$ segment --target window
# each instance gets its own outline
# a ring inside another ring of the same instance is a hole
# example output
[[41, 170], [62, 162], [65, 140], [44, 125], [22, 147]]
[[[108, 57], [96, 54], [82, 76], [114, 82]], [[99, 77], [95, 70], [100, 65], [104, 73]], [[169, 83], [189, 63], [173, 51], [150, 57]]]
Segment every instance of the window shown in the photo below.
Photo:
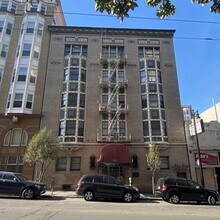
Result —
[[42, 36], [43, 30], [43, 24], [39, 23], [38, 22], [37, 29], [37, 34], [38, 36]]
[[84, 94], [80, 94], [80, 101], [79, 106], [83, 108], [85, 108], [85, 95]]
[[66, 56], [70, 54], [70, 52], [71, 46], [69, 45], [65, 45], [65, 50], [64, 55]]
[[108, 70], [103, 70], [102, 73], [102, 82], [108, 82]]
[[22, 173], [23, 168], [24, 160], [23, 156], [18, 156], [18, 173]]
[[91, 156], [90, 159], [90, 169], [94, 169], [96, 166], [96, 157], [95, 156]]
[[149, 92], [157, 92], [157, 85], [155, 84], [149, 84], [148, 87]]
[[148, 77], [148, 82], [156, 82], [156, 71], [154, 70], [149, 70], [147, 71]]
[[119, 131], [120, 135], [125, 136], [126, 134], [126, 126], [125, 121], [119, 121]]
[[26, 33], [34, 33], [35, 23], [36, 22], [28, 22], [27, 25]]
[[84, 110], [81, 110], [80, 108], [79, 113], [79, 119], [84, 119]]
[[31, 69], [30, 74], [30, 83], [35, 83], [36, 82], [37, 70], [35, 69]]
[[150, 110], [151, 119], [159, 119], [159, 110], [153, 109]]
[[1, 57], [6, 58], [8, 50], [8, 48], [9, 46], [3, 43], [2, 45], [1, 52]]
[[120, 82], [124, 82], [124, 71], [118, 71], [118, 81]]
[[26, 131], [23, 130], [19, 128], [14, 128], [16, 129], [11, 130], [8, 132], [7, 133], [4, 138], [4, 146], [11, 146], [9, 145], [16, 146], [26, 146], [27, 144], [27, 135]]
[[78, 91], [78, 83], [72, 82], [70, 83], [69, 84], [69, 91]]
[[146, 75], [145, 70], [141, 70], [143, 71], [140, 71], [140, 81], [141, 83], [145, 83], [146, 81]]
[[2, 33], [4, 25], [4, 20], [0, 20], [0, 33]]
[[158, 97], [155, 93], [155, 96], [154, 94], [150, 94], [149, 97], [149, 106], [152, 107], [158, 107]]
[[66, 94], [62, 94], [62, 98], [61, 105], [63, 107], [67, 105], [67, 94], [65, 93]]
[[38, 3], [36, 2], [32, 2], [30, 11], [35, 12], [39, 11], [38, 10]]
[[102, 124], [102, 134], [103, 136], [107, 136], [108, 134], [108, 122], [107, 121], [103, 121]]
[[[10, 155], [12, 156], [8, 156], [7, 165], [7, 171], [14, 172], [16, 172], [17, 158], [17, 156], [15, 155]], [[14, 175], [10, 173], [6, 173], [5, 175], [4, 173], [3, 179], [9, 180], [13, 180], [14, 179]]]
[[163, 108], [164, 108], [164, 102], [163, 95], [160, 95], [160, 107]]
[[78, 81], [79, 77], [79, 68], [70, 68], [70, 71], [69, 80], [74, 80]]
[[141, 96], [142, 108], [147, 108], [147, 95], [143, 95]]
[[87, 46], [82, 46], [82, 56], [87, 56]]
[[157, 136], [161, 135], [160, 122], [161, 121], [151, 121], [151, 130], [152, 136]]
[[155, 68], [155, 61], [153, 60], [148, 60], [147, 63], [147, 67], [150, 68]]
[[3, 76], [3, 70], [4, 69], [0, 68], [0, 84], [1, 84]]
[[81, 53], [81, 46], [76, 45], [78, 46], [73, 46], [72, 49], [72, 54], [75, 55], [80, 55]]
[[68, 135], [75, 135], [76, 133], [76, 121], [74, 120], [66, 120], [66, 130], [65, 134]]
[[81, 157], [71, 157], [71, 161], [70, 168], [71, 171], [80, 171], [81, 167]]
[[84, 68], [86, 68], [86, 60], [83, 60], [82, 58], [81, 62], [81, 66]]
[[83, 121], [79, 121], [78, 124], [78, 136], [83, 136], [84, 134], [84, 122]]
[[36, 45], [35, 44], [34, 49], [33, 57], [37, 59], [39, 58], [40, 47]]
[[143, 110], [142, 114], [143, 116], [143, 120], [148, 119], [148, 111], [147, 110]]
[[9, 1], [2, 1], [1, 5], [1, 9], [7, 11], [9, 3]]
[[59, 127], [59, 135], [62, 136], [65, 134], [65, 122], [63, 121], [61, 121]]
[[140, 61], [139, 63], [140, 67], [140, 69], [144, 69], [145, 67], [145, 62], [144, 61]]
[[81, 80], [82, 82], [86, 82], [86, 70], [82, 69], [81, 70]]
[[141, 91], [142, 95], [144, 93], [146, 93], [146, 84], [142, 84], [141, 87]]
[[153, 57], [153, 48], [145, 48], [146, 57]]
[[121, 108], [125, 108], [125, 95], [119, 95], [118, 99], [119, 103], [118, 103]]
[[17, 5], [12, 3], [11, 8], [11, 12], [15, 14], [17, 9]]
[[40, 12], [43, 14], [47, 13], [46, 12], [46, 6], [43, 4], [41, 4]]
[[33, 95], [28, 94], [26, 104], [26, 108], [28, 109], [32, 109]]
[[25, 43], [23, 47], [22, 56], [30, 56], [31, 48], [31, 44], [27, 44]]
[[[2, 156], [4, 155], [0, 156], [0, 170], [5, 170], [6, 158], [6, 156]], [[1, 178], [1, 173], [0, 175], [0, 180]]]
[[67, 159], [68, 158], [64, 157], [62, 158], [58, 158], [56, 162], [56, 171], [66, 171]]
[[70, 66], [79, 66], [79, 59], [77, 58], [74, 58], [70, 59]]
[[11, 98], [11, 94], [9, 94], [7, 104], [7, 108], [11, 107], [10, 106]]
[[177, 178], [176, 183], [178, 186], [183, 186], [187, 187], [187, 185], [186, 180], [180, 179], [178, 179]]
[[143, 124], [143, 130], [144, 136], [149, 136], [149, 128], [148, 121], [144, 121]]
[[76, 109], [68, 109], [67, 114], [67, 118], [76, 118], [76, 112], [77, 114]]
[[12, 31], [13, 24], [9, 22], [7, 24], [6, 30], [6, 34], [11, 35]]
[[19, 108], [22, 107], [22, 103], [23, 95], [22, 93], [15, 93], [14, 101], [13, 106], [13, 107], [17, 108], [15, 107]]
[[139, 58], [145, 57], [144, 56], [143, 47], [139, 47], [138, 50], [138, 54]]
[[162, 170], [166, 170], [170, 169], [169, 162], [169, 156], [160, 156], [160, 163], [161, 161], [160, 168]]
[[78, 94], [76, 93], [69, 93], [68, 96], [68, 107], [77, 107], [77, 102]]
[[17, 81], [20, 81], [25, 82], [26, 81], [27, 73], [27, 68], [19, 68], [18, 77]]
[[167, 133], [166, 122], [162, 121], [162, 134], [165, 136], [167, 136]]

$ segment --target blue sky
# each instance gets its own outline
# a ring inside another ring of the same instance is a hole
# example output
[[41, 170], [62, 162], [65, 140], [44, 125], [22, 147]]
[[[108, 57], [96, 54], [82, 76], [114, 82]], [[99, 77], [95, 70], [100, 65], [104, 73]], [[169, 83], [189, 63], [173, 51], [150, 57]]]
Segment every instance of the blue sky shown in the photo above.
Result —
[[[134, 12], [130, 13], [130, 18], [125, 18], [123, 22], [112, 16], [104, 16], [106, 13], [100, 13], [95, 11], [95, 0], [85, 0], [81, 1], [75, 0], [61, 0], [61, 2], [66, 20], [68, 26], [81, 26], [102, 27], [125, 28], [163, 29], [172, 29], [176, 30], [174, 37], [174, 44], [177, 69], [181, 102], [182, 105], [191, 105], [193, 109], [198, 110], [200, 113], [212, 106], [212, 98], [216, 103], [220, 102], [220, 69], [217, 64], [220, 64], [220, 14], [216, 14], [210, 13], [209, 5], [203, 6], [191, 3], [191, 0], [172, 0], [176, 5], [176, 14], [166, 20], [156, 19], [155, 10], [146, 6], [146, 0], [138, 0], [139, 7]], [[187, 20], [190, 22], [176, 21], [178, 20]], [[135, 18], [131, 17], [140, 17], [145, 19]], [[205, 40], [209, 38], [214, 40]]]

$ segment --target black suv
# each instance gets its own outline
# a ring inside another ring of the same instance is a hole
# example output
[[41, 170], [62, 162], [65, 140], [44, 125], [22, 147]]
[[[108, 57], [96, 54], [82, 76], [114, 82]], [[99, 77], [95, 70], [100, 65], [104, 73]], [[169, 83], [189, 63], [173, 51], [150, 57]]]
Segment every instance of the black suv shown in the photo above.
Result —
[[134, 199], [138, 199], [140, 195], [137, 188], [130, 186], [126, 185], [122, 185], [113, 177], [108, 175], [98, 174], [88, 174], [83, 176], [82, 176], [78, 183], [76, 191], [77, 194], [83, 196], [86, 201], [90, 201], [95, 199], [96, 198], [101, 198], [122, 199], [126, 202], [130, 202]]
[[211, 205], [215, 205], [219, 198], [219, 194], [216, 190], [207, 189], [201, 186], [196, 182], [195, 181], [181, 178], [172, 178], [169, 177], [165, 178], [160, 178], [157, 183], [156, 187], [155, 192], [157, 196], [161, 196], [164, 201], [171, 201], [171, 203], [176, 204], [180, 202], [181, 201], [195, 201], [198, 203], [204, 202], [208, 202]]
[[25, 177], [18, 173], [16, 173], [0, 171], [0, 194], [3, 195], [13, 195], [25, 198], [26, 199], [31, 199], [35, 197], [39, 197], [41, 194], [45, 193], [46, 189], [46, 185], [42, 183], [30, 181]]

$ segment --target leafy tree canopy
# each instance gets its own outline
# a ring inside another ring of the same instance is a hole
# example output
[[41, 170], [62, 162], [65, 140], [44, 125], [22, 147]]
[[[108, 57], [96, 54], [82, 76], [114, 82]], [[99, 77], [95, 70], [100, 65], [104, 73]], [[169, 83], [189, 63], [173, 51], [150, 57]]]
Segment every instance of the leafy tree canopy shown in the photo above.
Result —
[[[108, 14], [112, 14], [116, 15], [119, 19], [123, 20], [125, 16], [126, 17], [129, 17], [129, 12], [134, 9], [139, 6], [138, 5], [137, 0], [95, 0], [96, 4], [96, 10], [102, 12], [107, 12]], [[175, 6], [172, 2], [174, 1], [172, 0], [146, 0], [146, 5], [150, 7], [156, 8], [156, 14], [158, 18], [162, 18], [174, 15], [176, 7]], [[204, 5], [208, 3], [212, 3], [210, 8], [211, 12], [218, 13], [220, 12], [220, 0], [191, 0], [192, 3], [196, 3], [199, 4]]]
[[[137, 0], [95, 0], [95, 7], [96, 11], [104, 12], [115, 15], [121, 20], [123, 21], [124, 18], [129, 16], [130, 11], [133, 10], [138, 7], [138, 5]], [[156, 14], [158, 18], [163, 18], [174, 15], [176, 7], [173, 3], [174, 0], [146, 0], [146, 5], [150, 7], [156, 8]], [[202, 6], [206, 4], [210, 3], [210, 11], [215, 13], [219, 13], [220, 11], [220, 0], [187, 0], [190, 1], [194, 4], [195, 3], [202, 5]], [[31, 3], [35, 0], [26, 0], [30, 3]], [[37, 0], [38, 2], [42, 0]]]
[[33, 136], [28, 145], [27, 148], [24, 158], [25, 162], [27, 162], [31, 165], [38, 164], [36, 163], [40, 164], [39, 176], [37, 178], [40, 182], [42, 179], [45, 171], [48, 167], [51, 162], [57, 158], [61, 156], [62, 156], [59, 142], [57, 137], [50, 131], [45, 128], [43, 129], [42, 129], [37, 133]]
[[150, 145], [149, 143], [149, 150], [147, 156], [146, 154], [147, 160], [147, 164], [150, 169], [151, 172], [154, 172], [160, 168], [160, 161], [158, 148], [156, 144], [155, 143], [151, 143]]

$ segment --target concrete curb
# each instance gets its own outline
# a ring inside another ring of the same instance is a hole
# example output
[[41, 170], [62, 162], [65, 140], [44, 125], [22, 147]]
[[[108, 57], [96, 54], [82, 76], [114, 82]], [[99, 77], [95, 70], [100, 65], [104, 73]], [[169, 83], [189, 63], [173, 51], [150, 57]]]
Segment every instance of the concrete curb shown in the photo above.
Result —
[[[82, 196], [78, 196], [75, 192], [76, 191], [54, 191], [53, 193], [53, 197], [57, 197], [74, 198], [83, 198]], [[139, 200], [163, 200], [159, 197], [156, 197], [150, 194], [146, 194], [142, 193], [144, 194], [140, 194], [140, 196]], [[47, 192], [41, 196], [48, 197], [52, 197], [52, 195], [51, 191], [47, 190], [49, 191], [45, 191]]]

